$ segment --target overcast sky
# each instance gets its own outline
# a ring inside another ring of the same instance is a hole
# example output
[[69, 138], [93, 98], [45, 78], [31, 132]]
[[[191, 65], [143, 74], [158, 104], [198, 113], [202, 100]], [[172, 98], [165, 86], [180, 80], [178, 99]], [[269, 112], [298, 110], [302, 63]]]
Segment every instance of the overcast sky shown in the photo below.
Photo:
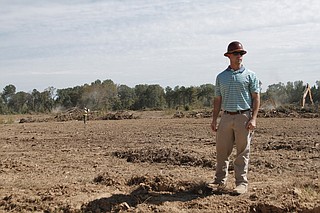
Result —
[[292, 82], [300, 80], [313, 85], [320, 77], [320, 1], [316, 0], [255, 0], [96, 0], [0, 0], [0, 93], [7, 84], [14, 84], [18, 91], [30, 92], [34, 89], [41, 91], [51, 86], [58, 89], [78, 86], [98, 80], [112, 79], [116, 84], [124, 84], [131, 87], [140, 84], [159, 84], [163, 87], [188, 86], [198, 86], [208, 83], [214, 84], [216, 75], [227, 67], [230, 61], [222, 55], [231, 41], [238, 40], [243, 44], [248, 53], [244, 56], [244, 65], [255, 72], [263, 83], [264, 91], [270, 84]]

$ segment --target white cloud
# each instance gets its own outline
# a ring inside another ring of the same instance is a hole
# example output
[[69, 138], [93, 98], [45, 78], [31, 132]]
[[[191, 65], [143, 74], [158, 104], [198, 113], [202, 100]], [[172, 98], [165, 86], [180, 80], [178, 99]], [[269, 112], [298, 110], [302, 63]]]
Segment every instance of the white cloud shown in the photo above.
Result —
[[[11, 73], [0, 81], [0, 88], [11, 82], [16, 82], [18, 87], [26, 90], [51, 86], [61, 87], [86, 83], [99, 79], [111, 79], [118, 83], [132, 86], [142, 83], [159, 83], [163, 86], [187, 85], [197, 85], [214, 82], [215, 75], [227, 66], [228, 62], [222, 55], [231, 40], [240, 40], [248, 51], [244, 61], [247, 66], [255, 71], [265, 84], [298, 80], [309, 82], [320, 77], [315, 76], [314, 68], [319, 66], [318, 59], [320, 55], [316, 49], [320, 44], [318, 37], [320, 30], [320, 3], [315, 0], [297, 1], [293, 0], [271, 1], [264, 0], [259, 1], [182, 0], [178, 1], [159, 0], [149, 1], [145, 0], [103, 1], [76, 0], [68, 1], [0, 0], [0, 40], [0, 73]], [[22, 80], [26, 74], [31, 75], [37, 73], [36, 77], [32, 83], [27, 84]], [[48, 74], [53, 77], [47, 80]]]

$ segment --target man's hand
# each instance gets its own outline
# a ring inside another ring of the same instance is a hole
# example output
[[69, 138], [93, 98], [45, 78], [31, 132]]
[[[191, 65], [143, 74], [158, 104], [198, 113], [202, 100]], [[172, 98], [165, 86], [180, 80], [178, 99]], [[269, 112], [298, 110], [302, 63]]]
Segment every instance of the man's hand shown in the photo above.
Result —
[[216, 132], [217, 130], [217, 120], [215, 119], [213, 119], [211, 125], [211, 127], [212, 131]]
[[213, 101], [213, 107], [214, 105], [213, 112], [211, 127], [212, 131], [215, 132], [217, 131], [217, 119], [218, 119], [221, 108], [222, 98], [221, 96], [216, 96]]
[[246, 126], [247, 129], [250, 130], [254, 130], [256, 127], [256, 119], [253, 119], [249, 120]]

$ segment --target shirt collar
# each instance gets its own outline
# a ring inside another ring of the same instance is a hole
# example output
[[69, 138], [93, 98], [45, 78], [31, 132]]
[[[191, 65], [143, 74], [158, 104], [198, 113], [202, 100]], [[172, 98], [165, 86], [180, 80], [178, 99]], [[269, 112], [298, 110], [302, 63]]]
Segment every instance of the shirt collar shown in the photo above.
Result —
[[245, 68], [242, 64], [240, 68], [241, 69], [235, 70], [234, 70], [229, 66], [228, 65], [227, 71], [230, 71], [234, 73], [234, 74], [241, 73], [245, 70]]

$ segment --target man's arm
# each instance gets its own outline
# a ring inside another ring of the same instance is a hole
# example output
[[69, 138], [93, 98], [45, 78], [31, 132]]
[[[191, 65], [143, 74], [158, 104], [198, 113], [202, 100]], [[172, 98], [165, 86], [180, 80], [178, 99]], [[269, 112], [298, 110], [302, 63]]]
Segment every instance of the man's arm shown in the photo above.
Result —
[[260, 94], [258, 93], [252, 93], [253, 107], [253, 112], [252, 117], [256, 119], [259, 111], [260, 103]]
[[253, 103], [252, 104], [252, 116], [251, 120], [247, 123], [247, 129], [252, 130], [255, 128], [256, 128], [256, 120], [258, 115], [260, 104], [260, 94], [255, 92], [251, 94]]
[[215, 132], [217, 131], [217, 119], [219, 115], [221, 108], [222, 97], [220, 96], [216, 96], [215, 98], [214, 96], [213, 105], [213, 117], [211, 125], [212, 130]]

